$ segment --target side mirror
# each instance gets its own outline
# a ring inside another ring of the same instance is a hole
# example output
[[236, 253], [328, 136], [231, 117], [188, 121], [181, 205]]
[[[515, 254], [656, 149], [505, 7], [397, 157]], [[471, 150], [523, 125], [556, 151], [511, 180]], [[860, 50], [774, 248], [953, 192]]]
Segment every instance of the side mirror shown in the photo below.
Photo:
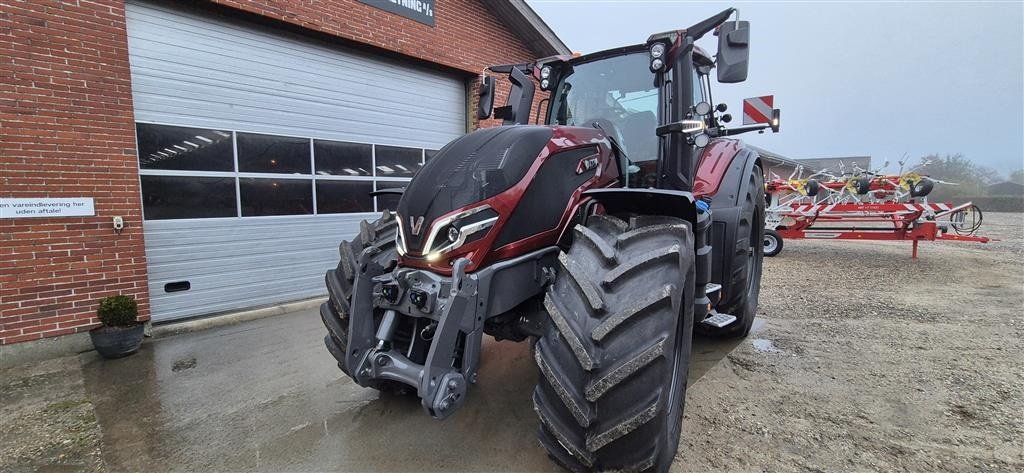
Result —
[[531, 79], [524, 74], [518, 67], [513, 67], [510, 72], [509, 79], [511, 86], [506, 105], [499, 107], [495, 110], [495, 118], [502, 119], [504, 125], [524, 125], [529, 123], [530, 113], [533, 103], [535, 87]]
[[496, 77], [484, 75], [479, 87], [478, 96], [477, 119], [482, 120], [489, 118], [492, 112], [496, 87]]
[[717, 78], [720, 83], [736, 83], [745, 81], [748, 75], [749, 55], [749, 21], [732, 21], [723, 23], [719, 28], [717, 62]]

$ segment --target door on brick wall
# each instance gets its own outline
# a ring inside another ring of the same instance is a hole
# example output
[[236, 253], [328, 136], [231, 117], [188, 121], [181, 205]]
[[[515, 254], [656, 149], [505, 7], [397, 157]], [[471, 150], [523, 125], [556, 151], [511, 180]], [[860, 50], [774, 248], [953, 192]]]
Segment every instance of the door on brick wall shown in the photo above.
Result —
[[400, 187], [440, 147], [465, 132], [466, 82], [461, 78], [222, 16], [139, 2], [128, 2], [127, 17], [152, 315], [156, 322], [275, 304], [324, 295], [323, 273], [338, 262], [337, 243], [355, 235], [360, 221], [395, 203], [367, 195], [376, 188]]

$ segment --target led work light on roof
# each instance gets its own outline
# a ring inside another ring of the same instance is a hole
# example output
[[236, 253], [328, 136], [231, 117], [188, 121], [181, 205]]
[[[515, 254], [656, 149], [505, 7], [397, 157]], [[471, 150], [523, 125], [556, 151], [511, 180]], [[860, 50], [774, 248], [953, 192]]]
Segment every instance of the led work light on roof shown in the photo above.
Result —
[[540, 75], [541, 79], [547, 79], [550, 77], [551, 73], [551, 67], [549, 66], [543, 66], [540, 71]]
[[666, 47], [664, 43], [659, 42], [652, 45], [650, 49], [650, 55], [652, 59], [660, 58], [664, 55]]
[[649, 52], [651, 61], [650, 64], [650, 68], [652, 72], [657, 72], [663, 69], [665, 65], [664, 59], [666, 51], [666, 47], [665, 43], [659, 42], [655, 42], [650, 47]]

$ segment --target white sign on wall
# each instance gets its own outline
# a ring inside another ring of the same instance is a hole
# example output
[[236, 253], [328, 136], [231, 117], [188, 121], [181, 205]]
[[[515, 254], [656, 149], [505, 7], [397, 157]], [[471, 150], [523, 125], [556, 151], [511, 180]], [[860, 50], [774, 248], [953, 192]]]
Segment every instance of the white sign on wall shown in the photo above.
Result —
[[56, 217], [95, 216], [94, 198], [82, 197], [79, 198], [0, 198], [0, 218], [33, 218]]

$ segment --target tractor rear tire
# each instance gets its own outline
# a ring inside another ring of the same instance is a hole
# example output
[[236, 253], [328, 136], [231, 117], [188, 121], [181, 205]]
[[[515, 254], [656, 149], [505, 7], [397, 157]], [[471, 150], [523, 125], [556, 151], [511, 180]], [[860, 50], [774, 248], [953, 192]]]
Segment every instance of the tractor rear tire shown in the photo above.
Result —
[[769, 257], [773, 257], [779, 254], [782, 250], [784, 245], [782, 237], [774, 230], [765, 230], [763, 241], [764, 256]]
[[690, 223], [673, 217], [635, 217], [629, 224], [615, 217], [591, 216], [588, 226], [576, 225], [573, 245], [559, 256], [560, 265], [554, 283], [548, 289], [544, 303], [551, 320], [532, 352], [541, 374], [533, 394], [534, 408], [540, 419], [540, 442], [554, 461], [571, 471], [667, 471], [678, 449], [692, 340], [694, 279], [694, 241]]
[[724, 257], [733, 259], [728, 271], [722, 276], [727, 279], [728, 284], [723, 283], [723, 295], [716, 307], [716, 311], [737, 316], [736, 321], [722, 328], [718, 328], [698, 323], [695, 329], [699, 334], [716, 337], [744, 337], [749, 334], [755, 317], [758, 304], [764, 252], [765, 218], [764, 178], [759, 165], [753, 165], [741, 189], [740, 212], [735, 222], [735, 241], [726, 241], [721, 249], [716, 247], [715, 251], [725, 251]]
[[[347, 375], [354, 378], [343, 361], [347, 352], [348, 332], [353, 287], [358, 267], [359, 256], [366, 248], [375, 247], [379, 250], [373, 257], [375, 261], [385, 268], [393, 267], [397, 260], [395, 245], [397, 222], [392, 212], [385, 211], [379, 219], [373, 222], [365, 221], [360, 222], [360, 233], [352, 240], [342, 242], [339, 246], [340, 260], [336, 269], [327, 271], [325, 279], [329, 295], [328, 301], [321, 305], [320, 312], [323, 321], [328, 330], [328, 334], [324, 340], [328, 350], [338, 361], [339, 368]], [[411, 387], [399, 382], [383, 380], [376, 381], [370, 387], [386, 393], [395, 394], [411, 392]], [[356, 316], [372, 317], [372, 314], [357, 314]]]

